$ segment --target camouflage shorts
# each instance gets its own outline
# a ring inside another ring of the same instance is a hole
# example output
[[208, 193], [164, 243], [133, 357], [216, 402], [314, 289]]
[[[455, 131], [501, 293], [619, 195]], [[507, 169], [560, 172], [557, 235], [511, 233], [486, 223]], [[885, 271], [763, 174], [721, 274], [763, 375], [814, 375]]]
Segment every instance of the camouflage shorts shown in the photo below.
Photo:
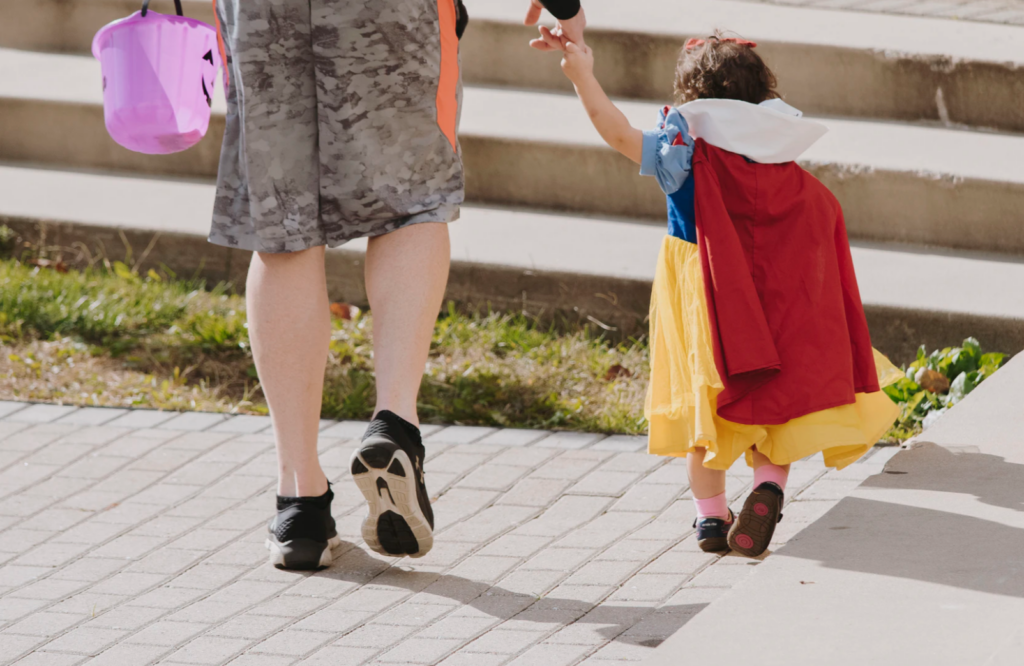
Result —
[[210, 241], [219, 245], [263, 252], [293, 252], [321, 245], [336, 246], [356, 238], [385, 234], [412, 223], [455, 221], [464, 197], [464, 179], [456, 131], [462, 96], [454, 0], [216, 0], [217, 19], [224, 54], [228, 109]]

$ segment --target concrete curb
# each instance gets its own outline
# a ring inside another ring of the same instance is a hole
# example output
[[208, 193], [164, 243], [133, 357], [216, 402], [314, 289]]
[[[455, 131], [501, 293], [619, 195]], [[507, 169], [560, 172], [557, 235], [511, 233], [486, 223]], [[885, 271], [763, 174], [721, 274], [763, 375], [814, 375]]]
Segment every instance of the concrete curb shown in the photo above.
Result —
[[[540, 270], [453, 260], [445, 299], [466, 310], [524, 313], [550, 322], [589, 322], [619, 338], [645, 334], [651, 284], [645, 280]], [[139, 230], [100, 225], [91, 225], [0, 216], [0, 224], [6, 224], [30, 244], [64, 248], [86, 247], [95, 255], [117, 258], [124, 256], [127, 243], [136, 253], [152, 244], [151, 251], [140, 269], [168, 267], [181, 277], [200, 277], [214, 283], [224, 281], [243, 291], [251, 252], [212, 245], [203, 236], [188, 233]], [[331, 301], [351, 303], [365, 308], [368, 304], [363, 282], [364, 254], [360, 251], [339, 248], [327, 252], [327, 279]]]
[[[651, 283], [647, 280], [560, 272], [453, 260], [446, 298], [463, 310], [523, 313], [551, 322], [590, 323], [617, 339], [646, 335]], [[180, 276], [198, 276], [213, 282], [225, 281], [243, 290], [250, 253], [209, 244], [203, 236], [187, 233], [165, 232], [160, 233], [101, 225], [0, 217], [1, 221], [34, 246], [44, 239], [47, 247], [85, 247], [94, 252], [104, 252], [113, 259], [124, 255], [126, 241], [136, 252], [154, 243], [142, 269], [168, 267]], [[984, 341], [986, 348], [1011, 353], [1024, 350], [1024, 322], [1013, 318], [864, 304], [874, 345], [897, 363], [911, 361], [922, 343], [930, 349], [957, 345], [971, 334]], [[363, 252], [336, 248], [328, 252], [327, 271], [330, 299], [364, 307], [368, 305], [363, 284]]]

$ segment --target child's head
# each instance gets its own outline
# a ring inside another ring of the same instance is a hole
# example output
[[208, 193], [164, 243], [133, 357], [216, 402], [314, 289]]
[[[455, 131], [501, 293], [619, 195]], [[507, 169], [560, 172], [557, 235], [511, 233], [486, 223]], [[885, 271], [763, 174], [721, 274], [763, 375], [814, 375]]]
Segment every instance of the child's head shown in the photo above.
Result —
[[776, 77], [756, 52], [752, 43], [744, 40], [725, 38], [718, 32], [704, 40], [690, 40], [682, 51], [676, 69], [675, 89], [676, 105], [699, 99], [732, 99], [758, 104], [765, 100], [780, 97], [774, 88], [777, 84]]

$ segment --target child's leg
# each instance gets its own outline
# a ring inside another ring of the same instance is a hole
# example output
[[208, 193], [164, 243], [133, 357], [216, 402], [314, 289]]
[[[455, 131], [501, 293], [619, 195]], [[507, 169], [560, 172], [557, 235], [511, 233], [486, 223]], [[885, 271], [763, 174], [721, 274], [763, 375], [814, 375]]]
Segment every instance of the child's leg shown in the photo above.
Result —
[[732, 550], [749, 557], [758, 557], [767, 550], [781, 515], [785, 488], [790, 465], [781, 466], [772, 464], [770, 460], [755, 449], [753, 453], [754, 477], [754, 489], [747, 498], [742, 509], [733, 524], [728, 535], [728, 545]]
[[781, 490], [785, 490], [790, 468], [790, 465], [781, 466], [772, 464], [768, 457], [762, 454], [755, 448], [753, 451], [754, 481], [753, 486], [756, 488], [763, 483], [768, 482], [775, 483]]
[[711, 469], [704, 467], [703, 463], [706, 453], [706, 448], [698, 448], [687, 455], [688, 475], [699, 519], [714, 517], [727, 520], [729, 516], [728, 503], [725, 493], [726, 483], [726, 475], [724, 471]]

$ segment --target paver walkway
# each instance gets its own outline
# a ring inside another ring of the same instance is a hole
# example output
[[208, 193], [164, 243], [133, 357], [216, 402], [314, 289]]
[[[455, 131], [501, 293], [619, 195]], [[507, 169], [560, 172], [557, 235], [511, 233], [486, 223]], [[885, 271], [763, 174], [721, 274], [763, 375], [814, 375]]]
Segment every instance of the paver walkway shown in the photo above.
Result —
[[[263, 532], [272, 507], [275, 461], [267, 418], [0, 403], [0, 664], [61, 666], [83, 663], [140, 666], [148, 663], [257, 665], [394, 663], [487, 666], [501, 664], [553, 666], [638, 661], [730, 587], [756, 571], [757, 561], [703, 554], [695, 545], [684, 463], [645, 455], [643, 438], [462, 427], [427, 427], [427, 482], [434, 495], [438, 537], [433, 552], [419, 560], [381, 558], [367, 550], [358, 537], [364, 502], [347, 475], [348, 460], [365, 423], [323, 422], [321, 453], [337, 494], [334, 510], [343, 544], [331, 568], [315, 574], [278, 571], [267, 564]], [[775, 541], [778, 546], [820, 516], [886, 461], [893, 450], [880, 450], [843, 472], [824, 475], [820, 463], [809, 461], [794, 465], [789, 504]], [[729, 476], [729, 496], [740, 498], [752, 478], [744, 467]]]
[[753, 2], [818, 8], [899, 14], [938, 18], [945, 18], [1019, 25], [1024, 25], [1024, 0], [746, 0]]

